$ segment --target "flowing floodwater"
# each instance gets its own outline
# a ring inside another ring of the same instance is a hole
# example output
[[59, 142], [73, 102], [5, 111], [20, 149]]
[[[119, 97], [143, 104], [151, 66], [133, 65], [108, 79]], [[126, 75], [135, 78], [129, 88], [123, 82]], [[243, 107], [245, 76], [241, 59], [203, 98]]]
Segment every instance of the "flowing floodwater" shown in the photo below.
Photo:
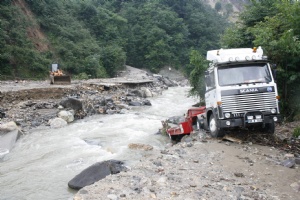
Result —
[[35, 200], [44, 200], [71, 199], [76, 191], [69, 189], [67, 184], [70, 180], [84, 169], [97, 162], [110, 159], [116, 159], [126, 161], [126, 165], [132, 164], [140, 158], [140, 151], [135, 151], [128, 149], [128, 144], [133, 143], [139, 143], [148, 144], [158, 149], [163, 148], [165, 143], [170, 141], [168, 137], [156, 134], [162, 126], [161, 121], [173, 116], [183, 115], [190, 106], [198, 101], [194, 98], [187, 98], [188, 87], [176, 87], [165, 90], [161, 96], [149, 98], [153, 106], [145, 107], [134, 107], [125, 114], [103, 115], [98, 115], [79, 120], [63, 128], [57, 129], [35, 130], [19, 139], [12, 151], [0, 163], [0, 200], [18, 200], [22, 199]]

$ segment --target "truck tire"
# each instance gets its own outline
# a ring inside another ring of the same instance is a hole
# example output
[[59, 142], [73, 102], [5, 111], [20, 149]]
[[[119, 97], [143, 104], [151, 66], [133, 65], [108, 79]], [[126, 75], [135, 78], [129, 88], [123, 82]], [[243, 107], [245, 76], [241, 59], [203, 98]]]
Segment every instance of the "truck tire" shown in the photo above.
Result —
[[262, 131], [269, 134], [274, 134], [275, 132], [275, 124], [273, 120], [271, 123], [266, 123], [264, 128], [262, 128]]
[[214, 116], [212, 115], [214, 114], [212, 114], [209, 119], [209, 129], [212, 137], [223, 137], [224, 135], [224, 131], [218, 127], [217, 122]]

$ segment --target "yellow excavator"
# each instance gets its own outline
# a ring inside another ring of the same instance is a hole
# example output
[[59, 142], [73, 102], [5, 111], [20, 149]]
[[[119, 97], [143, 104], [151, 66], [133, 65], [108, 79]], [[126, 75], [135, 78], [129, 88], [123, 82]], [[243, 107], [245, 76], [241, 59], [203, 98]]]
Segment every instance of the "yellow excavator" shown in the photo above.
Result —
[[56, 64], [52, 64], [51, 70], [50, 73], [50, 84], [71, 84], [71, 76], [64, 74], [62, 70], [58, 68], [58, 65]]

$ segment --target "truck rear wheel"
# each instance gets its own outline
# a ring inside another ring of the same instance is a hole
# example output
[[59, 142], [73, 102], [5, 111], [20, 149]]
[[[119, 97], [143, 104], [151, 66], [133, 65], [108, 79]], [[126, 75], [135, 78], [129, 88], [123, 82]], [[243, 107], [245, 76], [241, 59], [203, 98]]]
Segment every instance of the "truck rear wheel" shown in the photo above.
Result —
[[214, 116], [213, 117], [213, 113], [210, 117], [209, 122], [209, 129], [212, 137], [220, 137], [224, 136], [224, 131], [218, 127], [217, 122]]

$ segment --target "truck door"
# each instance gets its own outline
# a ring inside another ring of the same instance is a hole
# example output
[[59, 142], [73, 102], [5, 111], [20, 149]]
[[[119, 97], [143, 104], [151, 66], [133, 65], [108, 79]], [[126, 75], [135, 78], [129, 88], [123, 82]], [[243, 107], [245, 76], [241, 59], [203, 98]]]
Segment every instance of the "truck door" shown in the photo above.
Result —
[[206, 88], [205, 97], [206, 107], [209, 108], [214, 108], [215, 106], [216, 101], [215, 97], [216, 98], [215, 94], [216, 90], [215, 79], [214, 71], [213, 70], [211, 71], [207, 71], [205, 77]]

